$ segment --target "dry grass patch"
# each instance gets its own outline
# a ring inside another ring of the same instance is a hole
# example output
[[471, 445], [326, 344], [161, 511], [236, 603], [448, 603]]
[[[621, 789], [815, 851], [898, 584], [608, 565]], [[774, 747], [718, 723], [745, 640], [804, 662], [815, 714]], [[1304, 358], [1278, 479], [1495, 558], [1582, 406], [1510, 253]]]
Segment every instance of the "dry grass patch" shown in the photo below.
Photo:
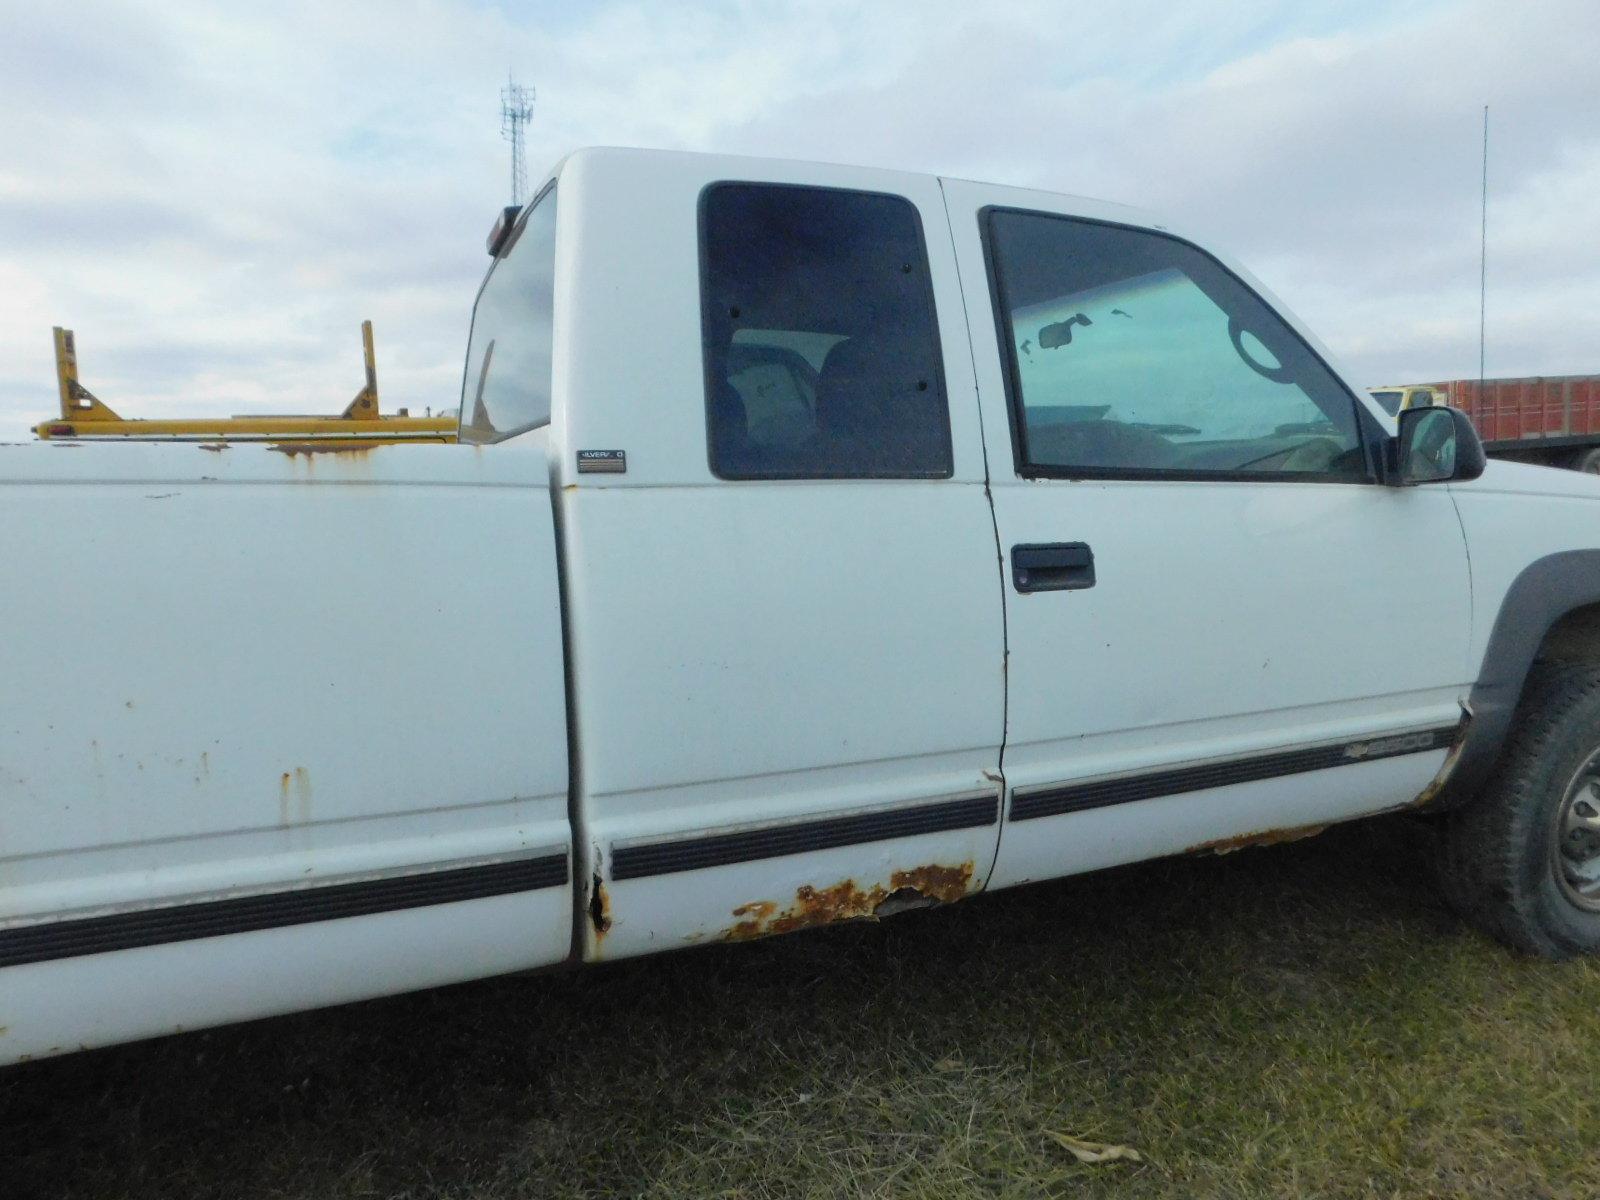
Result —
[[[944, 911], [558, 976], [503, 980], [139, 1045], [0, 1072], [0, 1126], [7, 1148], [0, 1194], [18, 1197], [803, 1197], [1574, 1197], [1600, 1196], [1600, 963], [1554, 965], [1517, 958], [1462, 928], [1436, 899], [1406, 830], [1380, 821], [1293, 846], [1202, 860], [1173, 861], [1000, 895]], [[1083, 1165], [1051, 1133], [1136, 1147], [1145, 1161]]]

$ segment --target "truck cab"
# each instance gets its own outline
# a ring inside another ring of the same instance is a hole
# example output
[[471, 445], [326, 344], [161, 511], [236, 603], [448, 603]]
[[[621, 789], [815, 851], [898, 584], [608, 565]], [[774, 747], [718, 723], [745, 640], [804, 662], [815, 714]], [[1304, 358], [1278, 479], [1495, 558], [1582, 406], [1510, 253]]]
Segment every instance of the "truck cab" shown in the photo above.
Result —
[[[856, 920], [1146, 858], [1300, 837], [1338, 821], [1470, 796], [1497, 754], [1545, 630], [1600, 603], [1600, 572], [1589, 559], [1509, 602], [1534, 558], [1600, 554], [1595, 487], [1533, 498], [1524, 478], [1487, 472], [1470, 426], [1446, 409], [1397, 416], [1347, 383], [1330, 354], [1239, 266], [1138, 210], [1076, 197], [859, 167], [642, 151], [590, 150], [567, 157], [503, 231], [473, 313], [456, 443], [325, 451], [248, 444], [0, 447], [0, 487], [17, 518], [0, 531], [8, 560], [29, 565], [6, 586], [16, 628], [54, 628], [72, 596], [71, 634], [7, 645], [0, 897], [0, 982], [12, 1059], [521, 969], [587, 963]], [[1503, 534], [1511, 506], [1539, 506], [1539, 546], [1513, 544]], [[95, 533], [91, 551], [49, 533], [64, 516]]]

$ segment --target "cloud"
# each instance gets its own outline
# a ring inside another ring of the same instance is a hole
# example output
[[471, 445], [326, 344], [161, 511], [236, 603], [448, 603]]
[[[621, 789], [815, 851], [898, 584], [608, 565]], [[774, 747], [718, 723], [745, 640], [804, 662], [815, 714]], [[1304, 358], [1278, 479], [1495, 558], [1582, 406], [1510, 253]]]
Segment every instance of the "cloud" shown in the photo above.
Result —
[[1600, 15], [1588, 0], [1539, 0], [1515, 8], [1477, 2], [1309, 6], [1253, 0], [1179, 7], [1138, 0], [1089, 12], [1030, 0], [1000, 9], [939, 0], [911, 3], [546, 4], [505, 8], [462, 2], [292, 4], [222, 10], [201, 3], [52, 5], [0, 0], [7, 37], [0, 45], [0, 173], [0, 436], [51, 413], [50, 324], [76, 328], [85, 382], [121, 411], [143, 414], [335, 410], [359, 382], [358, 321], [375, 318], [384, 402], [418, 409], [455, 404], [472, 297], [486, 265], [481, 240], [508, 186], [497, 96], [509, 66], [539, 90], [528, 153], [535, 172], [579, 144], [631, 144], [864, 162], [1094, 194], [1147, 206], [1209, 232], [1265, 279], [1369, 383], [1476, 371], [1479, 123], [1482, 103], [1492, 104], [1489, 368], [1499, 374], [1595, 370], [1591, 316], [1600, 306]]

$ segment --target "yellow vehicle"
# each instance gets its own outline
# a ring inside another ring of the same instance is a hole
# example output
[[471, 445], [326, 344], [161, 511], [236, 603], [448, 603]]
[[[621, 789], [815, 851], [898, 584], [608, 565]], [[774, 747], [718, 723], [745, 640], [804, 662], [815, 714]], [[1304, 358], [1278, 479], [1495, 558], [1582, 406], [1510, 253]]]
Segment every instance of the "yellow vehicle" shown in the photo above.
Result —
[[1394, 415], [1403, 409], [1447, 404], [1447, 398], [1444, 390], [1424, 385], [1391, 385], [1371, 390], [1371, 394], [1390, 415]]
[[396, 442], [456, 442], [458, 421], [455, 415], [412, 417], [405, 408], [390, 416], [380, 412], [371, 321], [362, 323], [365, 384], [339, 415], [304, 415], [238, 416], [224, 418], [124, 419], [79, 382], [73, 331], [59, 327], [53, 328], [61, 417], [35, 425], [33, 432], [42, 440], [158, 441], [303, 443], [313, 442], [336, 449]]

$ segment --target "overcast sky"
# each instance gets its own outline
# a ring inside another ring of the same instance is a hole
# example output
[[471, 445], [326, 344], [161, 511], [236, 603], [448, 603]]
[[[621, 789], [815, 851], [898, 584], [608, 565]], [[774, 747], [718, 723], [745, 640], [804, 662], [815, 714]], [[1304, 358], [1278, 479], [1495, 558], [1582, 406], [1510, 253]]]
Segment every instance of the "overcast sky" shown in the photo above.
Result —
[[0, 436], [13, 437], [55, 409], [49, 326], [75, 328], [85, 384], [126, 416], [337, 410], [359, 387], [359, 320], [375, 319], [384, 407], [456, 404], [472, 297], [487, 263], [482, 238], [508, 191], [508, 148], [499, 136], [499, 92], [509, 68], [539, 91], [528, 147], [533, 178], [573, 147], [602, 144], [727, 151], [884, 165], [1069, 191], [1140, 204], [1202, 229], [1251, 267], [1356, 370], [1361, 385], [1477, 374], [1480, 112], [1490, 104], [1488, 372], [1492, 375], [1600, 372], [1600, 0], [1312, 2], [918, 3], [483, 3], [71, 4], [0, 0]]

